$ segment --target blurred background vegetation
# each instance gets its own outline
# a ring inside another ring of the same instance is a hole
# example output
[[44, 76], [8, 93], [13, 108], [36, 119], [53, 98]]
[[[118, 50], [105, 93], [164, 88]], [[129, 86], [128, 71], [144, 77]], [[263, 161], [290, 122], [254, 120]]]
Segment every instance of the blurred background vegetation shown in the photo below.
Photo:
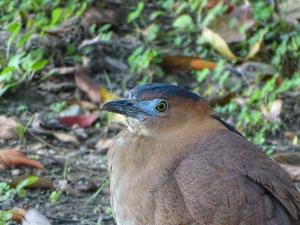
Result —
[[[110, 0], [106, 1], [78, 0], [26, 0], [20, 1], [0, 0], [0, 97], [4, 103], [14, 93], [19, 92], [19, 98], [27, 90], [38, 88], [49, 91], [48, 82], [63, 83], [70, 80], [93, 103], [101, 104], [114, 97], [126, 95], [127, 91], [138, 84], [149, 82], [168, 82], [177, 84], [193, 91], [206, 98], [218, 113], [248, 138], [256, 144], [260, 145], [267, 154], [271, 154], [282, 146], [299, 148], [300, 100], [300, 1], [294, 0], [281, 1], [277, 0], [260, 1], [226, 0], [182, 0], [126, 1]], [[66, 108], [66, 100], [62, 99], [45, 106], [52, 112], [59, 112]], [[18, 116], [23, 113], [32, 103], [18, 105], [17, 110], [8, 113]], [[0, 108], [0, 114], [8, 114], [7, 105]], [[97, 129], [103, 127], [111, 119], [97, 125]], [[72, 91], [68, 98], [75, 98]], [[25, 124], [31, 121], [27, 118]]]

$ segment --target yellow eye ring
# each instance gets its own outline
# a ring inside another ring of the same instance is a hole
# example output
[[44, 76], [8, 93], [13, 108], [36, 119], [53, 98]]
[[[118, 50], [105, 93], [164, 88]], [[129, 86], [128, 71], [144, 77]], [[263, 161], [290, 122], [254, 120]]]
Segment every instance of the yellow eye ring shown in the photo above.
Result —
[[155, 109], [159, 112], [163, 112], [167, 110], [168, 108], [168, 104], [166, 100], [164, 100], [160, 101], [156, 106]]

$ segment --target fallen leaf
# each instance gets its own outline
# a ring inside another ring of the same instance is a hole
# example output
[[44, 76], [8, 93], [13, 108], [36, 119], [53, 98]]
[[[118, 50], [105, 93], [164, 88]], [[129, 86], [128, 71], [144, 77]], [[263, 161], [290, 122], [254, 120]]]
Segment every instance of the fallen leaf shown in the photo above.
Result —
[[107, 103], [105, 102], [111, 101], [117, 99], [121, 98], [120, 97], [114, 94], [109, 91], [104, 87], [100, 87], [99, 89], [99, 93], [100, 97], [102, 103]]
[[294, 166], [282, 164], [279, 165], [289, 174], [291, 178], [294, 182], [299, 181], [300, 181], [300, 167], [298, 166]]
[[217, 51], [224, 57], [231, 60], [237, 60], [238, 58], [233, 54], [228, 45], [222, 37], [218, 34], [214, 32], [208, 28], [204, 28], [202, 32], [202, 35], [213, 48]]
[[191, 57], [178, 55], [176, 56], [164, 56], [162, 57], [161, 66], [166, 70], [179, 70], [184, 71], [192, 69], [196, 70], [209, 69], [215, 69], [217, 65], [214, 61], [205, 60], [195, 57]]
[[107, 152], [107, 151], [111, 145], [112, 143], [112, 139], [108, 138], [101, 138], [97, 143], [95, 147], [96, 147], [97, 151], [103, 153]]
[[262, 41], [263, 43], [263, 38], [266, 32], [266, 30], [260, 34], [260, 37], [256, 43], [251, 47], [249, 52], [245, 58], [244, 60], [248, 60], [254, 57], [255, 57], [255, 56], [259, 51], [261, 47]]
[[[228, 11], [224, 14], [216, 17], [212, 22], [209, 28], [221, 36], [226, 42], [227, 43], [231, 43], [244, 41], [246, 37], [245, 33], [241, 32], [240, 28], [243, 27], [247, 30], [248, 29], [252, 27], [255, 23], [253, 16], [252, 9], [250, 4], [246, 2], [242, 5], [238, 6], [235, 6], [231, 5], [231, 9], [228, 13]], [[231, 22], [235, 22], [235, 24], [231, 26]]]
[[[37, 181], [34, 183], [25, 187], [25, 189], [40, 189], [49, 190], [53, 188], [53, 184], [51, 180], [50, 179], [45, 177], [41, 177], [39, 176]], [[10, 187], [14, 188], [22, 181], [33, 175], [24, 175], [22, 176], [18, 176], [13, 178], [13, 180], [9, 183]]]
[[75, 76], [75, 82], [78, 88], [86, 93], [93, 102], [98, 103], [100, 102], [99, 89], [99, 85], [95, 84], [95, 82], [88, 76], [86, 71], [80, 68], [76, 71]]
[[18, 223], [21, 223], [23, 218], [24, 218], [25, 215], [27, 211], [27, 209], [19, 208], [17, 208], [13, 210], [12, 220]]
[[79, 100], [73, 103], [76, 104], [80, 106], [83, 110], [86, 110], [91, 111], [96, 109], [100, 107], [95, 104], [91, 102], [82, 100]]
[[292, 152], [293, 153], [289, 152], [290, 153], [278, 153], [273, 156], [272, 157], [273, 160], [279, 163], [282, 168], [289, 174], [293, 181], [300, 181], [300, 153]]
[[227, 13], [231, 12], [234, 8], [234, 5], [232, 4], [231, 3], [229, 0], [209, 0], [206, 5], [205, 8], [206, 11], [208, 11], [212, 9], [222, 2], [223, 2], [224, 5], [227, 6], [227, 10], [226, 13]]
[[81, 49], [91, 45], [98, 44], [100, 39], [100, 35], [96, 35], [98, 36], [91, 38], [93, 39], [89, 39], [82, 41], [82, 42], [78, 47], [79, 50], [81, 50]]
[[262, 112], [266, 119], [270, 121], [271, 122], [280, 122], [280, 115], [282, 107], [282, 100], [280, 99], [276, 99], [269, 108], [265, 107], [262, 108]]
[[74, 135], [66, 133], [60, 132], [53, 132], [53, 135], [59, 140], [63, 142], [77, 144], [75, 145], [79, 145], [80, 143], [76, 137]]
[[105, 9], [98, 9], [94, 7], [92, 7], [86, 11], [81, 21], [81, 25], [86, 28], [88, 28], [94, 24], [98, 25], [107, 24], [117, 25], [118, 23], [119, 13], [117, 10]]
[[61, 117], [57, 118], [60, 123], [67, 126], [71, 127], [75, 125], [77, 125], [82, 128], [87, 128], [91, 126], [97, 119], [98, 117], [94, 115], [82, 115], [80, 116], [73, 116]]
[[265, 63], [250, 61], [248, 62], [246, 62], [238, 66], [232, 67], [231, 70], [232, 70], [240, 75], [245, 76], [248, 78], [251, 77], [256, 78], [262, 75], [272, 75], [276, 73], [277, 71], [275, 67], [271, 65]]
[[0, 138], [5, 139], [11, 139], [17, 136], [16, 131], [16, 130], [20, 125], [16, 118], [12, 117], [0, 116], [0, 122], [1, 126], [0, 133]]
[[58, 67], [53, 69], [49, 72], [52, 73], [61, 75], [74, 74], [76, 71], [76, 67]]
[[219, 106], [224, 106], [228, 104], [232, 99], [236, 97], [236, 93], [233, 93], [231, 92], [224, 95], [220, 96], [219, 96], [210, 100], [209, 102], [212, 107]]
[[287, 132], [284, 132], [284, 135], [287, 140], [292, 141], [296, 138], [297, 138], [297, 134], [293, 132], [289, 131], [285, 131]]
[[27, 157], [20, 149], [16, 148], [11, 148], [13, 149], [1, 149], [0, 152], [0, 169], [12, 168], [13, 167], [22, 166], [31, 167], [39, 169], [43, 169], [44, 167], [40, 162], [27, 158]]
[[277, 163], [282, 164], [286, 164], [294, 166], [300, 166], [300, 153], [294, 152], [290, 152], [286, 153], [278, 153], [274, 154], [271, 158], [277, 162]]
[[202, 34], [202, 35], [212, 47], [224, 57], [231, 60], [241, 60], [245, 61], [250, 59], [256, 56], [260, 49], [262, 44], [264, 35], [267, 31], [263, 31], [258, 41], [251, 46], [249, 52], [245, 58], [240, 58], [235, 55], [234, 54], [230, 49], [227, 43], [219, 34], [214, 32], [208, 28], [204, 28]]
[[298, 0], [286, 0], [281, 2], [280, 3], [278, 7], [278, 8], [280, 11], [282, 17], [287, 21], [293, 24], [298, 24], [298, 20], [300, 19], [300, 1]]

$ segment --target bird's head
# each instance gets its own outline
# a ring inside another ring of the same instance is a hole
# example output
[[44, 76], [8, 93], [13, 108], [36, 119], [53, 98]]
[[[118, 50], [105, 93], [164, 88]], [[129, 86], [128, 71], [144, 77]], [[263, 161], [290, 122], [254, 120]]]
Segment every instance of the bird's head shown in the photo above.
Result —
[[198, 122], [204, 119], [210, 115], [212, 111], [211, 108], [207, 102], [199, 96], [175, 85], [167, 84], [147, 84], [139, 86], [130, 91], [129, 98], [125, 99], [117, 100], [106, 103], [101, 109], [124, 115], [127, 117], [129, 128], [134, 131], [138, 131], [144, 134], [153, 134], [160, 129], [180, 129], [182, 126], [191, 125], [197, 121]]

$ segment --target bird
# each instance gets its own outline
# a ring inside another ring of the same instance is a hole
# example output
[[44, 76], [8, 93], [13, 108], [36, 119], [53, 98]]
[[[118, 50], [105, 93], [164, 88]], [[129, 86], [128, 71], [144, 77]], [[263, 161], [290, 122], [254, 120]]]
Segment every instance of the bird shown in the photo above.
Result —
[[111, 203], [114, 219], [118, 225], [296, 225], [300, 224], [300, 196], [290, 177], [278, 164], [268, 157], [255, 145], [250, 142], [238, 131], [219, 117], [205, 99], [194, 93], [176, 85], [164, 83], [150, 83], [135, 87], [129, 93], [128, 98], [114, 100], [106, 103], [102, 106], [103, 110], [124, 115], [126, 119], [127, 125], [115, 138], [108, 152], [108, 166], [110, 183]]

